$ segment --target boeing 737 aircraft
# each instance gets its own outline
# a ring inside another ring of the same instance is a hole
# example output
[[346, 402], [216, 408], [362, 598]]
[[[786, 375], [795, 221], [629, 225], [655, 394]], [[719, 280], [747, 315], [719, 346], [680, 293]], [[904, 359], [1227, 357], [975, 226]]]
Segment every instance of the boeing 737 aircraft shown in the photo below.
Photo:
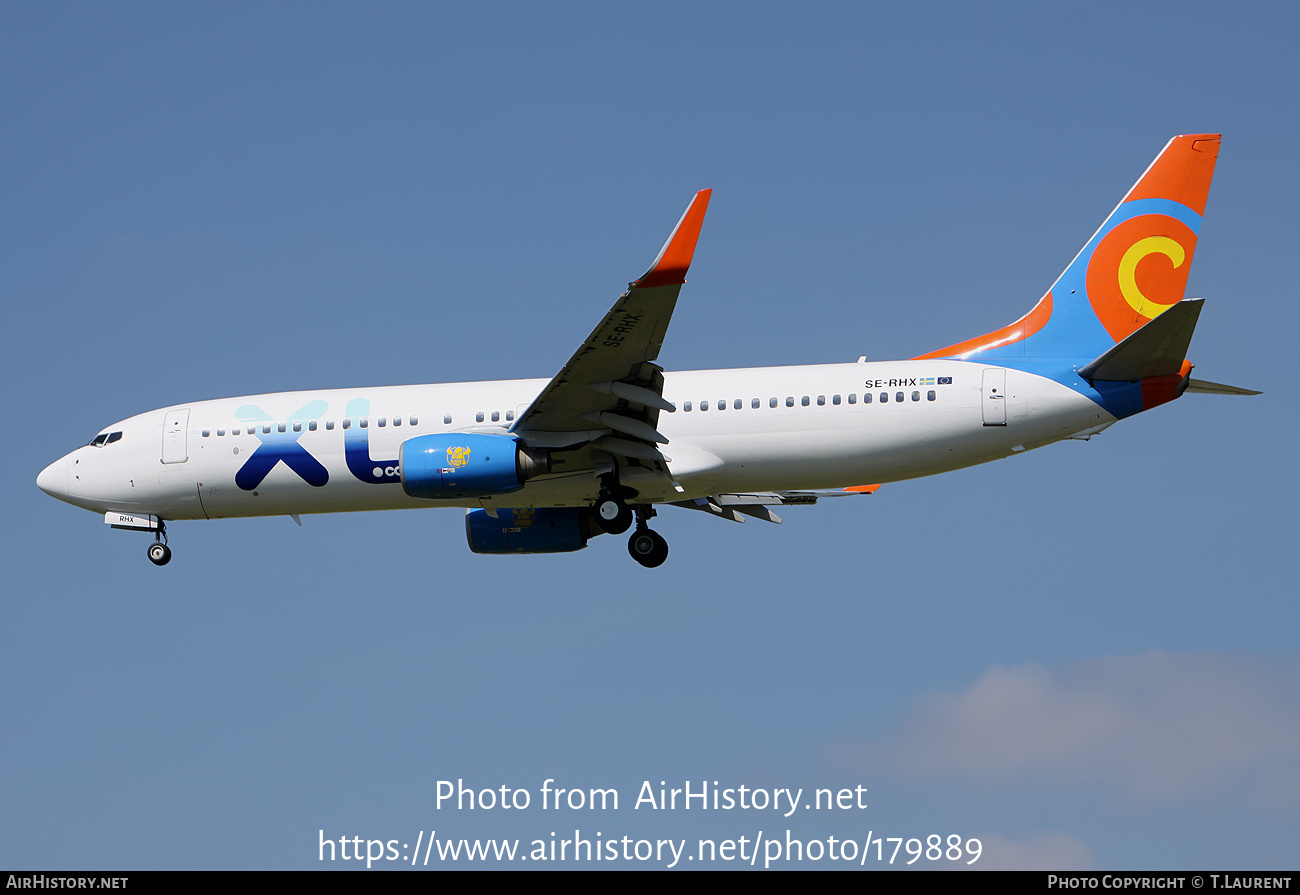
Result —
[[663, 564], [669, 546], [648, 524], [662, 504], [698, 510], [737, 522], [750, 518], [780, 523], [772, 507], [874, 491], [879, 484], [954, 470], [1068, 439], [1085, 439], [1118, 421], [1193, 391], [1240, 395], [1259, 393], [1192, 379], [1186, 354], [1203, 300], [1182, 299], [1221, 139], [1218, 135], [1175, 136], [1028, 315], [996, 331], [904, 361], [672, 372], [655, 364], [697, 243], [711, 191], [698, 192], [648, 271], [632, 284], [553, 378], [279, 393], [197, 402], [155, 410], [115, 423], [38, 474], [37, 485], [51, 496], [101, 514], [112, 527], [154, 532], [148, 555], [157, 566], [170, 561], [165, 524], [177, 520], [444, 506], [465, 507], [468, 545], [476, 553], [541, 553], [580, 550], [597, 534], [621, 534], [636, 523], [627, 548], [646, 568]]

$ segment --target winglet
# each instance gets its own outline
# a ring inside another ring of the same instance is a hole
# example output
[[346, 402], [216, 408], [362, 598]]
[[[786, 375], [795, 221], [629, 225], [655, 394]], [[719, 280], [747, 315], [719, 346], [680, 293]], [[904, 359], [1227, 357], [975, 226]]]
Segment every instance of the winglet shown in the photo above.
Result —
[[651, 268], [633, 284], [643, 288], [683, 284], [692, 259], [712, 190], [706, 189], [697, 192], [692, 201], [659, 253]]

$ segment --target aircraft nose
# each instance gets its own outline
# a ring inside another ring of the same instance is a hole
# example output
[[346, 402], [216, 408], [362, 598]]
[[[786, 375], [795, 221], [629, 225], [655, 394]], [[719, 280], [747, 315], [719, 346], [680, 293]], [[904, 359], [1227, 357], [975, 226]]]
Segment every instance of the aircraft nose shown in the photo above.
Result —
[[70, 495], [68, 479], [68, 462], [66, 456], [51, 464], [39, 473], [36, 483], [42, 491], [58, 499], [67, 500]]

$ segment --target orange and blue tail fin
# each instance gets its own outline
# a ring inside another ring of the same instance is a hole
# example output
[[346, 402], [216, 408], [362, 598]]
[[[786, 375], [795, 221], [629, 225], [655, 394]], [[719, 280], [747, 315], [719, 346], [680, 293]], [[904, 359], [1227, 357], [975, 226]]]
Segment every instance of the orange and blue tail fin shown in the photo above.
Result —
[[954, 358], [1003, 363], [1022, 358], [1096, 358], [1182, 300], [1220, 145], [1220, 134], [1174, 136], [1036, 306], [1018, 321], [986, 335], [922, 355], [919, 359]]

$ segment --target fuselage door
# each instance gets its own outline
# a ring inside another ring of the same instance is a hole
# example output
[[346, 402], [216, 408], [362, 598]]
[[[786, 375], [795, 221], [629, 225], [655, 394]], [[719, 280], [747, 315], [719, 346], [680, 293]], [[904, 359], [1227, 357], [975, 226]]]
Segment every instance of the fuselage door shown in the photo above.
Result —
[[1003, 426], [1007, 425], [1006, 390], [1006, 368], [988, 368], [983, 371], [982, 390], [982, 410], [984, 426]]
[[187, 461], [187, 444], [186, 437], [188, 426], [189, 408], [168, 410], [165, 416], [162, 445], [161, 462], [165, 464], [182, 463]]

